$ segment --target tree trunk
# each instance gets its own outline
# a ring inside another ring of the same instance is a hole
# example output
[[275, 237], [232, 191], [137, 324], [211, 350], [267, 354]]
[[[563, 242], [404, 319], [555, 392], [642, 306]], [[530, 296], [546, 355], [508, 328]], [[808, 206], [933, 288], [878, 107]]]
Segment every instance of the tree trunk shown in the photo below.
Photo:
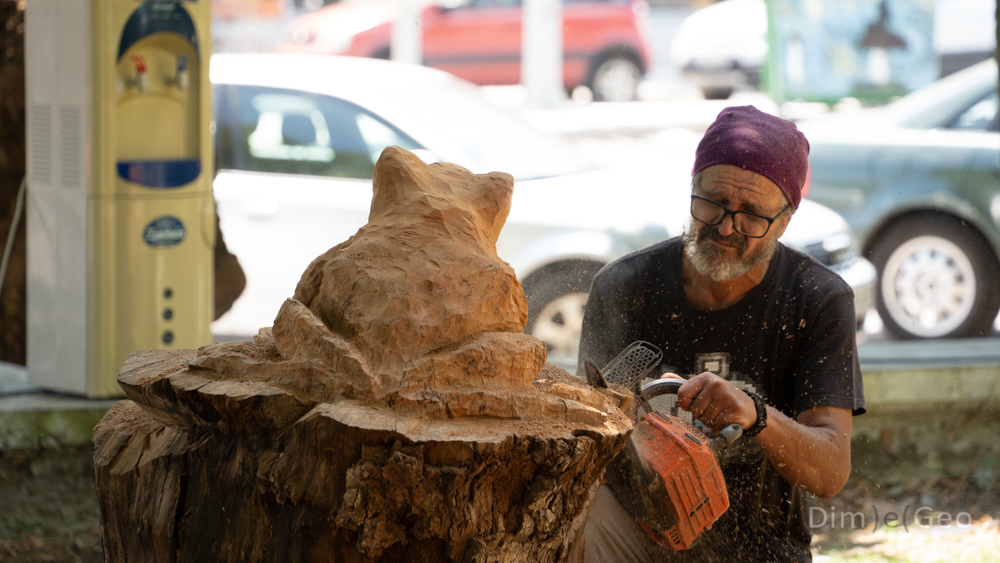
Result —
[[[26, 212], [23, 205], [19, 211], [16, 202], [26, 172], [25, 109], [24, 4], [13, 0], [0, 0], [0, 254], [10, 244], [6, 272], [0, 272], [0, 353], [0, 361], [24, 365], [26, 361], [26, 275]], [[11, 229], [16, 222], [17, 228]]]
[[[541, 423], [499, 419], [432, 421], [349, 403], [308, 405], [256, 384], [207, 382], [186, 366], [196, 353], [150, 352], [133, 354], [122, 381], [144, 380], [145, 388], [130, 388], [130, 394], [146, 393], [149, 400], [142, 405], [132, 401], [119, 401], [94, 430], [95, 462], [106, 557], [111, 561], [565, 561], [593, 487], [611, 456], [622, 447], [622, 420], [605, 428], [578, 423]], [[548, 365], [538, 386], [589, 393], [573, 376]], [[153, 401], [165, 410], [150, 412]], [[177, 368], [171, 375], [152, 375]]]

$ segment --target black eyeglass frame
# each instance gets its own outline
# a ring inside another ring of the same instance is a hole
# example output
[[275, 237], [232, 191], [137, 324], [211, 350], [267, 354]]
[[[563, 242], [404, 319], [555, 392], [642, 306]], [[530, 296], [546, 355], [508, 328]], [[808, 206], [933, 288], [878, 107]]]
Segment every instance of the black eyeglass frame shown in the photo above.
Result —
[[[708, 198], [695, 194], [691, 194], [691, 207], [690, 211], [692, 218], [706, 225], [718, 225], [722, 223], [727, 215], [731, 215], [733, 219], [733, 229], [741, 235], [751, 238], [762, 238], [767, 235], [773, 222], [779, 218], [786, 211], [791, 207], [787, 203], [775, 216], [771, 217], [748, 211], [734, 211], [727, 208], [720, 203]], [[742, 232], [737, 226], [736, 218], [737, 214], [743, 214], [766, 220], [769, 224], [762, 235], [752, 235]], [[724, 212], [717, 222], [711, 223], [703, 220], [695, 216], [693, 210], [694, 201], [695, 199], [711, 203], [721, 208]]]

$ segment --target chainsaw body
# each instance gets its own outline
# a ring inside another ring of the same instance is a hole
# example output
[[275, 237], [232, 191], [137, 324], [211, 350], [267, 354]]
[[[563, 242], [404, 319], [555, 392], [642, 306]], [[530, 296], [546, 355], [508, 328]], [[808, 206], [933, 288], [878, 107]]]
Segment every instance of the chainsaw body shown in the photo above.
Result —
[[[626, 386], [635, 394], [638, 406], [647, 412], [639, 417], [627, 445], [608, 467], [607, 478], [622, 505], [632, 514], [651, 539], [663, 546], [675, 550], [685, 550], [729, 508], [728, 493], [717, 455], [720, 450], [737, 439], [742, 433], [742, 428], [734, 423], [712, 438], [680, 418], [655, 412], [648, 401], [656, 396], [677, 391], [685, 381], [674, 379], [659, 379], [640, 387], [641, 380], [651, 371], [652, 354], [659, 362], [659, 350], [647, 343], [637, 341], [603, 370], [587, 378]], [[623, 371], [620, 360], [624, 357], [633, 358], [632, 367]], [[637, 368], [636, 355], [645, 356], [642, 369]]]
[[647, 493], [653, 506], [669, 507], [668, 513], [673, 514], [673, 523], [659, 518], [647, 516], [648, 522], [639, 517], [639, 523], [653, 540], [661, 545], [676, 550], [686, 549], [729, 508], [727, 489], [716, 454], [707, 438], [700, 430], [676, 417], [664, 416], [654, 412], [643, 415], [632, 433], [631, 442], [641, 463], [638, 469], [647, 481]]

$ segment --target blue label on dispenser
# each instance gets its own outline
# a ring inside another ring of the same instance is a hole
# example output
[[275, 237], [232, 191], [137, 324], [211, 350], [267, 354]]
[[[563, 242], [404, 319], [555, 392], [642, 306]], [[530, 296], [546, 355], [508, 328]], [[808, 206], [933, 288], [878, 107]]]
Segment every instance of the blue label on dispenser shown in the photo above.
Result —
[[172, 189], [182, 187], [194, 181], [200, 176], [202, 168], [200, 159], [180, 159], [172, 160], [117, 161], [117, 172], [120, 177], [131, 182], [150, 188]]
[[174, 216], [164, 216], [156, 219], [149, 223], [145, 228], [143, 232], [143, 239], [149, 246], [162, 248], [175, 246], [181, 243], [186, 235], [186, 230], [182, 222]]

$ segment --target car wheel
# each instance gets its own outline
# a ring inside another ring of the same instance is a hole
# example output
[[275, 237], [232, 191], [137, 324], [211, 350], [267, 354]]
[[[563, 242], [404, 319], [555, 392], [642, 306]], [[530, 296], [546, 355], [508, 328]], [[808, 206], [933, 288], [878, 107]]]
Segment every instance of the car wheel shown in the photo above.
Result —
[[878, 312], [886, 328], [897, 337], [908, 339], [982, 336], [989, 332], [1000, 307], [1000, 286], [988, 280], [996, 280], [1000, 270], [991, 249], [973, 229], [952, 222], [942, 223], [930, 218], [920, 221], [908, 220], [886, 232], [872, 252], [873, 261], [879, 271]]
[[635, 101], [639, 84], [642, 78], [642, 72], [638, 64], [628, 56], [617, 54], [610, 54], [598, 58], [593, 66], [587, 81], [586, 86], [592, 91], [593, 101], [619, 102]]
[[707, 87], [702, 89], [703, 97], [707, 100], [724, 100], [729, 98], [732, 94], [734, 89], [731, 87], [717, 87], [711, 88]]
[[593, 262], [575, 261], [576, 262], [554, 265], [535, 273], [524, 283], [528, 307], [528, 319], [525, 332], [545, 342], [548, 349], [550, 362], [575, 365], [578, 354], [583, 315], [593, 277], [602, 265]]

